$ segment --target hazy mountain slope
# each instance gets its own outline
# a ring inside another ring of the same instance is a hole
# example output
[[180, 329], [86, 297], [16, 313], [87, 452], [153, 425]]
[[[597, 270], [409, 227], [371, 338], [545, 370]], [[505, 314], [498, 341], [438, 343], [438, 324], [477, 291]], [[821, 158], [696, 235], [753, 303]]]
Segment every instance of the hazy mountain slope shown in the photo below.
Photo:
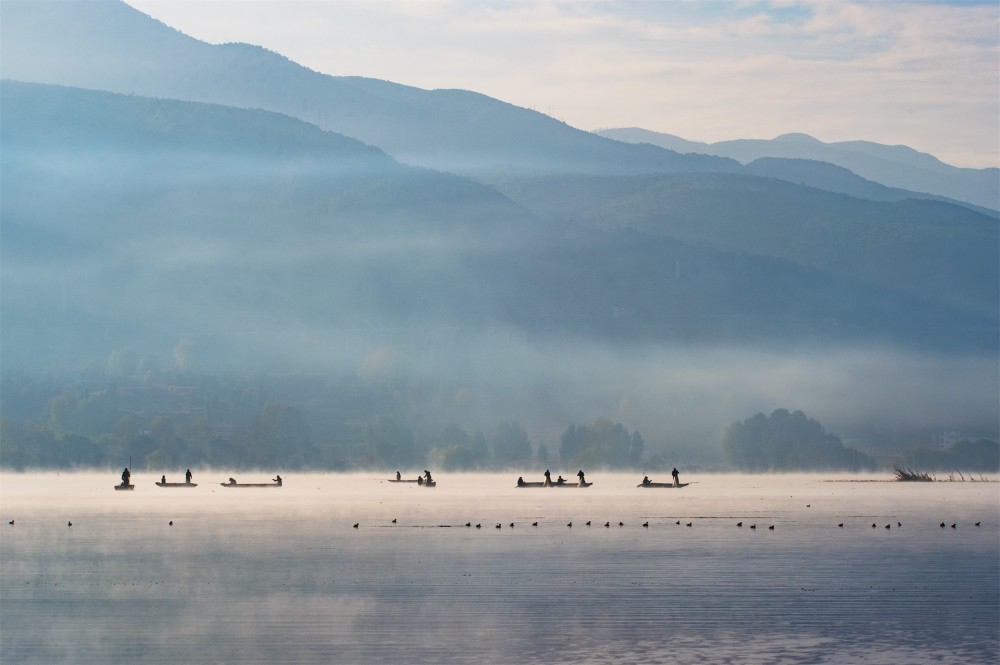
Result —
[[499, 184], [502, 192], [548, 219], [575, 220], [594, 228], [628, 228], [722, 250], [772, 257], [891, 288], [940, 303], [959, 304], [990, 317], [997, 317], [1000, 247], [997, 220], [956, 205], [929, 201], [871, 202], [771, 179], [731, 174], [690, 174], [612, 178], [567, 176], [507, 181]]
[[1000, 169], [967, 169], [950, 166], [931, 156], [904, 146], [888, 146], [862, 141], [824, 143], [805, 134], [787, 134], [771, 140], [735, 140], [709, 144], [685, 141], [674, 136], [636, 128], [602, 129], [597, 134], [622, 141], [655, 145], [682, 152], [694, 152], [731, 158], [745, 164], [767, 157], [814, 160], [838, 165], [864, 178], [886, 186], [947, 197], [1000, 211]]
[[450, 171], [517, 170], [604, 173], [672, 172], [739, 168], [733, 161], [704, 155], [686, 156], [650, 146], [628, 145], [573, 128], [548, 116], [464, 90], [425, 90], [372, 79], [328, 76], [306, 69], [271, 51], [243, 44], [207, 45], [182, 34], [116, 0], [81, 2], [39, 2], [12, 2], [0, 4], [0, 50], [4, 78], [67, 85], [156, 97], [218, 103], [247, 108], [261, 108], [284, 113], [377, 146], [402, 161]]
[[844, 168], [829, 163], [803, 159], [766, 157], [755, 160], [744, 166], [743, 173], [764, 177], [770, 177], [831, 192], [874, 201], [901, 201], [909, 199], [933, 200], [963, 206], [994, 218], [1000, 217], [998, 211], [938, 195], [914, 192], [898, 188], [888, 187], [861, 177]]
[[0, 260], [3, 289], [0, 316], [5, 368], [99, 362], [121, 347], [168, 357], [181, 341], [196, 342], [211, 364], [286, 369], [326, 367], [347, 356], [351, 367], [380, 343], [413, 348], [442, 368], [516, 339], [607, 340], [622, 348], [639, 341], [697, 340], [771, 345], [829, 338], [939, 347], [982, 346], [983, 335], [951, 330], [989, 322], [966, 308], [903, 294], [894, 289], [779, 259], [726, 252], [631, 230], [591, 230], [539, 220], [492, 189], [462, 178], [397, 164], [374, 149], [273, 113], [4, 81], [0, 88], [0, 159]]

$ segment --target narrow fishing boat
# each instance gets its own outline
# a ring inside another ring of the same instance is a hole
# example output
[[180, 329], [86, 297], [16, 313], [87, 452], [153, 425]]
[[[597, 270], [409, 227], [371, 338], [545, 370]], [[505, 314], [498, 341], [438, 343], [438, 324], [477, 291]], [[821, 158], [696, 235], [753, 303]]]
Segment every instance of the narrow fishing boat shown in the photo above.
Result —
[[585, 488], [589, 487], [594, 483], [586, 481], [584, 471], [580, 470], [577, 475], [579, 482], [572, 483], [564, 479], [560, 475], [556, 481], [551, 481], [551, 472], [547, 469], [544, 473], [544, 480], [539, 482], [531, 481], [533, 482], [524, 481], [523, 477], [518, 477], [516, 485], [517, 488]]
[[130, 491], [134, 490], [135, 486], [134, 484], [119, 484], [114, 487], [115, 491]]
[[536, 482], [529, 482], [519, 479], [516, 485], [517, 488], [586, 488], [592, 486], [593, 482], [582, 482], [578, 483], [562, 482], [564, 483], [546, 481]]
[[221, 486], [228, 488], [279, 488], [283, 485], [276, 483], [230, 483], [220, 483]]
[[676, 484], [670, 483], [662, 483], [650, 482], [648, 483], [641, 483], [636, 487], [643, 488], [682, 488], [687, 486], [691, 483], [680, 483]]
[[284, 484], [280, 475], [274, 479], [272, 483], [237, 483], [234, 478], [230, 478], [228, 482], [220, 483], [221, 486], [228, 488], [280, 488]]
[[198, 483], [173, 482], [157, 481], [155, 484], [160, 487], [167, 488], [193, 488], [198, 486]]

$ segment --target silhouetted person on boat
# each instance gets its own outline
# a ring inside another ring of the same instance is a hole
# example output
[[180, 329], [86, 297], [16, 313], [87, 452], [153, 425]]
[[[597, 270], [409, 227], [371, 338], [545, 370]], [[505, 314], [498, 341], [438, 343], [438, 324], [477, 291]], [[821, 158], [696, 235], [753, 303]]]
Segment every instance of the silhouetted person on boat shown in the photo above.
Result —
[[401, 480], [401, 475], [400, 471], [397, 470], [396, 475], [396, 479], [397, 481]]
[[651, 480], [647, 477], [649, 476], [644, 476], [643, 480], [642, 481], [642, 485], [647, 486], [651, 484]]
[[232, 485], [236, 485], [237, 483], [235, 479], [231, 477], [229, 479], [229, 484]]
[[275, 483], [279, 486], [283, 485], [282, 484], [282, 479], [280, 475], [276, 475], [278, 476], [274, 479], [273, 479]]
[[672, 470], [671, 476], [672, 474], [673, 482], [674, 486], [678, 486], [680, 485], [679, 480], [679, 473], [676, 467]]
[[424, 480], [422, 476], [418, 476], [417, 480], [417, 484], [421, 486], [424, 484]]
[[556, 484], [558, 485], [562, 485], [566, 482], [564, 478], [560, 475], [557, 479]]
[[191, 484], [193, 476], [192, 472], [188, 468], [185, 475], [185, 481], [187, 484]]
[[552, 483], [550, 471], [547, 469], [544, 473], [544, 486], [547, 487], [552, 486], [553, 483]]
[[579, 469], [577, 476], [578, 476], [580, 485], [584, 485], [586, 483], [585, 479], [585, 475], [582, 469], [580, 471]]
[[161, 478], [161, 484], [166, 484], [166, 480], [165, 475], [162, 475]]
[[431, 473], [427, 470], [425, 470], [424, 475], [425, 484], [429, 484], [428, 485], [432, 482], [432, 478]]
[[525, 482], [522, 476], [517, 479], [517, 486], [519, 487], [523, 487], [525, 483]]
[[126, 486], [130, 485], [130, 473], [128, 468], [126, 467], [123, 471], [121, 476], [122, 480], [122, 486]]

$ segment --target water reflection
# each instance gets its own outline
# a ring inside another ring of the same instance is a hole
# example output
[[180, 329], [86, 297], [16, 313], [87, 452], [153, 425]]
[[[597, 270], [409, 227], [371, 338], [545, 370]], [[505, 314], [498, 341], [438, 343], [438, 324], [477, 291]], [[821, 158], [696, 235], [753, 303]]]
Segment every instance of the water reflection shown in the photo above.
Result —
[[680, 491], [637, 489], [638, 475], [590, 472], [588, 490], [517, 490], [515, 474], [435, 474], [436, 489], [386, 483], [389, 474], [285, 475], [281, 490], [232, 490], [215, 486], [230, 474], [194, 470], [200, 487], [178, 491], [154, 486], [158, 476], [133, 475], [136, 491], [116, 494], [114, 474], [4, 475], [0, 479], [0, 535], [0, 661], [5, 663], [102, 662], [124, 657], [146, 662], [511, 662], [527, 658], [558, 662], [890, 662], [994, 662], [1000, 647], [998, 485], [981, 483], [898, 484], [829, 482], [818, 476], [707, 476]]

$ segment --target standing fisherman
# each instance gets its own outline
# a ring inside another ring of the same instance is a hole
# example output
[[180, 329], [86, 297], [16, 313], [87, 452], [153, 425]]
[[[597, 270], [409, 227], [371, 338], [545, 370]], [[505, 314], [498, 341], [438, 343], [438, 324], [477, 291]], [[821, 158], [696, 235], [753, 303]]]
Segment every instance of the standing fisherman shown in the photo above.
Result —
[[130, 474], [129, 470], [126, 466], [123, 471], [121, 476], [122, 480], [122, 486], [130, 486]]

